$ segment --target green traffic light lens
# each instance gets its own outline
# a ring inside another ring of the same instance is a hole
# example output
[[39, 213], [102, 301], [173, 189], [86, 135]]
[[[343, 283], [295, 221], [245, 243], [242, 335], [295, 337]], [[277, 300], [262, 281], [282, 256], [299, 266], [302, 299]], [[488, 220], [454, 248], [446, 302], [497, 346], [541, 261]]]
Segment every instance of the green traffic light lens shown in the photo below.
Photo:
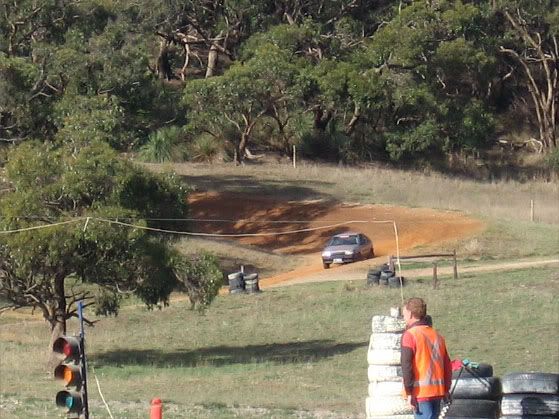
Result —
[[65, 404], [68, 409], [71, 409], [74, 405], [75, 400], [73, 399], [75, 398], [70, 395], [69, 395], [66, 397]]

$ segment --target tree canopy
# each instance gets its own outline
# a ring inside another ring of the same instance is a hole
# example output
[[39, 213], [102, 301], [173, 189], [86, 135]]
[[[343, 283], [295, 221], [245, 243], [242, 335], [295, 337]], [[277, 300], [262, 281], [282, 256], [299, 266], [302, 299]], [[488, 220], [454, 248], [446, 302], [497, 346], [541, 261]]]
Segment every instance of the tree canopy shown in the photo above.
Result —
[[186, 218], [186, 191], [176, 179], [146, 172], [119, 158], [107, 143], [97, 140], [80, 147], [69, 146], [56, 147], [46, 143], [26, 142], [10, 152], [5, 174], [12, 188], [0, 200], [1, 224], [0, 245], [0, 295], [12, 308], [29, 307], [40, 310], [51, 326], [54, 336], [64, 333], [66, 320], [76, 315], [75, 301], [82, 300], [88, 305], [94, 304], [97, 314], [117, 314], [121, 295], [134, 294], [149, 307], [167, 304], [171, 292], [178, 288], [185, 289], [194, 304], [208, 305], [217, 293], [223, 277], [214, 258], [202, 255], [197, 260], [187, 261], [173, 249], [171, 236], [158, 234], [157, 230], [184, 230], [182, 222], [165, 220]]

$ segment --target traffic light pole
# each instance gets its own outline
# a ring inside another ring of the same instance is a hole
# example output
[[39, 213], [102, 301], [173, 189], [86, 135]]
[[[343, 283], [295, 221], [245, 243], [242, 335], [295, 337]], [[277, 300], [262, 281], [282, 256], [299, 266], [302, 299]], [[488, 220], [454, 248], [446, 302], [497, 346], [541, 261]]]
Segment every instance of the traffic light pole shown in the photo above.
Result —
[[81, 367], [82, 387], [83, 409], [83, 415], [84, 419], [89, 419], [88, 397], [87, 384], [87, 366], [85, 350], [85, 337], [83, 321], [83, 305], [82, 301], [78, 301], [78, 313], [80, 325], [80, 345], [81, 349], [80, 351], [82, 358]]

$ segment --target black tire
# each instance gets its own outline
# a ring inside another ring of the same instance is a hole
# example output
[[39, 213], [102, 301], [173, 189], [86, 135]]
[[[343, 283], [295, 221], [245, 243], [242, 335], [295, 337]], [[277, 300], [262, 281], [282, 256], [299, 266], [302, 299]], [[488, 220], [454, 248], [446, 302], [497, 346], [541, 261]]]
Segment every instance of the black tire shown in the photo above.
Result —
[[497, 418], [499, 407], [499, 403], [492, 400], [483, 400], [461, 399], [453, 399], [445, 417], [446, 418], [454, 417], [469, 418]]
[[461, 370], [463, 371], [457, 370], [458, 371], [453, 371], [452, 378], [457, 379], [460, 375], [460, 378], [472, 378], [489, 377], [493, 377], [493, 367], [488, 364], [480, 363], [477, 368], [466, 367]]
[[387, 280], [395, 275], [396, 274], [392, 271], [388, 270], [383, 270], [380, 275], [380, 279], [385, 279]]
[[330, 264], [328, 263], [324, 263], [323, 261], [323, 267], [324, 269], [328, 269], [330, 268]]
[[543, 416], [527, 415], [501, 415], [500, 418], [505, 419], [557, 419], [557, 415], [551, 416], [547, 416], [541, 415]]
[[230, 290], [241, 289], [241, 291], [244, 287], [244, 281], [242, 277], [236, 277], [232, 279], [230, 277], [229, 282], [229, 288]]
[[497, 400], [501, 395], [501, 383], [499, 379], [495, 377], [486, 377], [482, 378], [460, 378], [458, 381], [454, 380], [451, 387], [454, 391], [452, 397], [456, 399], [474, 399]]
[[388, 280], [388, 284], [390, 288], [398, 288], [405, 285], [405, 279], [404, 277], [394, 276], [395, 277], [390, 277]]
[[559, 395], [543, 394], [505, 394], [502, 399], [501, 404], [501, 411], [503, 415], [531, 415], [540, 416], [545, 415], [558, 417], [559, 411]]
[[526, 393], [553, 394], [559, 394], [559, 374], [549, 373], [532, 373], [511, 373], [503, 376], [502, 380], [503, 394]]
[[374, 286], [375, 286], [379, 285], [379, 281], [380, 281], [379, 277], [368, 277], [367, 280], [367, 285]]

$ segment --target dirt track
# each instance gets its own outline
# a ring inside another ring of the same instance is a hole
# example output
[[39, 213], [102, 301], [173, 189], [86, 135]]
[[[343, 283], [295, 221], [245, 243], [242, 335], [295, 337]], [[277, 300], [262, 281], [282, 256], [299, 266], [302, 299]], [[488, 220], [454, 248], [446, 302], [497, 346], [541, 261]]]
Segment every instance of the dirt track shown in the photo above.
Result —
[[[192, 194], [189, 200], [192, 218], [234, 221], [200, 222], [194, 226], [200, 231], [222, 234], [234, 234], [245, 233], [258, 234], [275, 232], [280, 233], [304, 229], [316, 229], [306, 232], [237, 238], [240, 243], [255, 245], [278, 253], [304, 255], [304, 265], [293, 271], [261, 280], [264, 287], [280, 283], [295, 283], [318, 275], [326, 280], [331, 277], [351, 275], [354, 270], [362, 271], [366, 265], [384, 263], [388, 255], [395, 255], [397, 251], [393, 221], [397, 227], [399, 248], [401, 255], [418, 246], [429, 246], [474, 235], [483, 230], [485, 224], [456, 212], [406, 208], [382, 205], [370, 205], [348, 204], [322, 200], [310, 201], [283, 201], [270, 197], [256, 196], [248, 194], [207, 192]], [[376, 258], [369, 260], [324, 271], [321, 264], [320, 251], [331, 235], [348, 230], [363, 232], [373, 240]], [[339, 222], [360, 221], [340, 226]]]

